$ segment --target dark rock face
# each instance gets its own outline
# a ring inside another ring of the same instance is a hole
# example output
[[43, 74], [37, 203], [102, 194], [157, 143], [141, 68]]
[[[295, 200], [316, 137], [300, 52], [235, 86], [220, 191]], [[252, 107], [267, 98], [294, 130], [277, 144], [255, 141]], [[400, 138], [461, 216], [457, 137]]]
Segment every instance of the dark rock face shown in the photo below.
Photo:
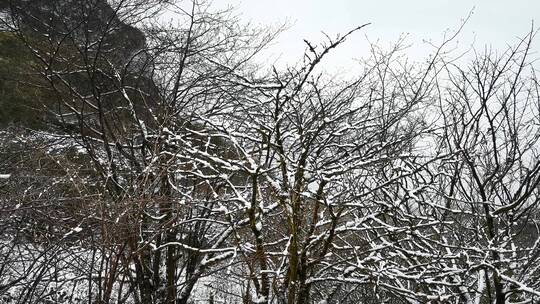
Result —
[[118, 17], [119, 12], [108, 4], [106, 0], [1, 0], [0, 9], [8, 11], [18, 21], [19, 25], [29, 31], [45, 35], [52, 40], [58, 40], [68, 38], [78, 41], [71, 41], [81, 44], [100, 41], [99, 45], [91, 45], [90, 47], [99, 47], [100, 51], [109, 53], [118, 60], [129, 57], [132, 53], [144, 47], [145, 43], [145, 36], [141, 31], [126, 23]]
[[[53, 64], [58, 68], [72, 72], [65, 78], [81, 92], [88, 95], [96, 87], [105, 92], [116, 88], [111, 84], [109, 64], [122, 68], [129, 61], [129, 70], [125, 70], [124, 81], [134, 87], [144, 87], [145, 91], [155, 91], [151, 77], [146, 74], [145, 52], [139, 53], [136, 59], [132, 58], [134, 54], [145, 48], [145, 36], [142, 31], [129, 24], [125, 14], [108, 4], [107, 0], [0, 0], [0, 10], [9, 23], [21, 30], [27, 38], [33, 39], [31, 43], [40, 47], [43, 54], [50, 54], [54, 52], [57, 45], [61, 45], [59, 59]], [[40, 103], [54, 103], [58, 98], [49, 94], [46, 90], [33, 88], [23, 83], [41, 84], [39, 78], [33, 70], [37, 62], [23, 43], [17, 39], [16, 35], [0, 29], [0, 68], [0, 106], [5, 110], [0, 115], [0, 127], [12, 123], [41, 128], [43, 115], [38, 114], [44, 110]], [[86, 73], [73, 72], [84, 66], [93, 66], [96, 62], [94, 56], [99, 54], [97, 65], [106, 74], [94, 73], [91, 86]], [[105, 106], [116, 107], [118, 96], [114, 94], [106, 98], [111, 100]], [[146, 106], [136, 102], [137, 108]]]

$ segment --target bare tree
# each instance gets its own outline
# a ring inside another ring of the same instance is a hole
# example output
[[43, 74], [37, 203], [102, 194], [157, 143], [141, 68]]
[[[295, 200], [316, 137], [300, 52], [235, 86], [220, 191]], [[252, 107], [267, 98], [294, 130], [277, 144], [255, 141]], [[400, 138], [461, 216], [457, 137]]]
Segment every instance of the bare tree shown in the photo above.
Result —
[[[422, 189], [434, 181], [425, 177], [428, 165], [442, 156], [426, 159], [415, 150], [416, 142], [431, 131], [419, 114], [422, 107], [433, 102], [436, 57], [424, 67], [416, 70], [409, 66], [396, 66], [394, 59], [398, 48], [386, 55], [374, 49], [374, 58], [356, 80], [345, 82], [335, 81], [315, 72], [323, 57], [359, 28], [317, 47], [306, 41], [307, 49], [302, 65], [280, 72], [274, 69], [265, 83], [238, 79], [237, 83], [251, 90], [251, 94], [231, 100], [229, 105], [209, 116], [201, 114], [198, 118], [207, 125], [205, 136], [229, 142], [235, 157], [224, 157], [213, 151], [196, 149], [186, 157], [199, 163], [207, 171], [201, 174], [204, 178], [219, 179], [224, 183], [222, 209], [234, 235], [235, 249], [244, 268], [245, 286], [253, 289], [251, 300], [256, 303], [306, 303], [317, 300], [347, 299], [345, 287], [362, 285], [362, 291], [375, 287], [395, 296], [409, 296], [415, 299], [435, 299], [430, 293], [415, 295], [415, 286], [405, 285], [390, 272], [395, 269], [405, 272], [412, 265], [393, 265], [387, 270], [382, 266], [397, 251], [413, 254], [413, 248], [404, 248], [413, 241], [402, 236], [429, 224], [419, 215], [409, 214], [414, 207], [414, 198], [421, 195]], [[313, 285], [325, 288], [314, 290]], [[375, 290], [371, 300], [379, 293]]]
[[[89, 291], [89, 298], [96, 296], [98, 301], [109, 303], [115, 293], [119, 301], [125, 301], [123, 291], [137, 303], [186, 303], [195, 284], [213, 263], [203, 258], [203, 253], [211, 256], [215, 250], [202, 251], [205, 246], [222, 246], [220, 242], [207, 244], [219, 231], [198, 219], [210, 216], [209, 209], [214, 203], [205, 199], [205, 190], [193, 176], [183, 175], [179, 169], [186, 170], [190, 162], [178, 156], [185, 147], [176, 145], [176, 139], [183, 137], [187, 130], [205, 128], [192, 120], [194, 110], [214, 111], [206, 106], [208, 100], [218, 100], [237, 95], [228, 78], [254, 70], [247, 63], [273, 37], [274, 32], [263, 33], [255, 29], [240, 26], [228, 11], [212, 12], [204, 2], [193, 2], [189, 5], [159, 1], [85, 1], [48, 2], [10, 1], [10, 16], [4, 21], [34, 54], [36, 70], [46, 81], [56, 100], [56, 104], [46, 104], [61, 132], [68, 135], [74, 143], [82, 148], [104, 192], [88, 208], [92, 210], [86, 221], [100, 236], [93, 236], [91, 248], [100, 248], [101, 265], [95, 268], [97, 295]], [[159, 14], [165, 10], [176, 15], [176, 23], [162, 22]], [[194, 138], [194, 145], [204, 144], [200, 138]]]
[[445, 241], [448, 249], [460, 257], [454, 262], [468, 271], [462, 274], [462, 282], [466, 287], [467, 299], [500, 303], [538, 299], [538, 273], [534, 265], [538, 263], [537, 225], [538, 187], [540, 181], [538, 155], [538, 83], [534, 67], [529, 60], [532, 39], [535, 33], [531, 32], [521, 40], [519, 44], [501, 53], [488, 49], [476, 54], [474, 60], [465, 68], [450, 63], [447, 68], [448, 86], [445, 86], [441, 101], [441, 115], [446, 127], [440, 132], [440, 149], [453, 153], [454, 157], [441, 164], [445, 172], [440, 183], [441, 205], [445, 206], [441, 216], [453, 223], [442, 230], [440, 234], [451, 233]]

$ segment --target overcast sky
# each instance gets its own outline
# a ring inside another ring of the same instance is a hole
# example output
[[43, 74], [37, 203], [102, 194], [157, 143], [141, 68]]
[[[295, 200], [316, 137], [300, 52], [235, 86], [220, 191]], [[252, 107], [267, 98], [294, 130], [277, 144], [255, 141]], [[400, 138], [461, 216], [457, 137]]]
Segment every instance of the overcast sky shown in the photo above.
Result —
[[[442, 41], [445, 31], [449, 29], [457, 29], [463, 19], [473, 12], [459, 39], [460, 48], [467, 49], [473, 42], [477, 48], [489, 45], [502, 50], [508, 43], [515, 43], [519, 36], [524, 36], [531, 28], [531, 21], [535, 21], [535, 28], [540, 27], [540, 0], [370, 0], [215, 0], [216, 5], [233, 4], [244, 20], [263, 25], [287, 22], [292, 26], [281, 35], [271, 50], [279, 59], [277, 64], [291, 63], [300, 58], [305, 47], [303, 38], [315, 42], [323, 40], [322, 31], [330, 35], [346, 32], [356, 26], [369, 22], [371, 25], [348, 41], [339, 51], [335, 52], [328, 63], [335, 68], [351, 68], [351, 58], [358, 58], [367, 55], [367, 40], [387, 45], [396, 41], [403, 33], [408, 35], [408, 42], [414, 45], [407, 51], [414, 60], [420, 60], [428, 53], [429, 48], [422, 40], [430, 40], [436, 43]], [[540, 49], [538, 40], [534, 46], [535, 51]], [[537, 52], [534, 57], [539, 57]]]

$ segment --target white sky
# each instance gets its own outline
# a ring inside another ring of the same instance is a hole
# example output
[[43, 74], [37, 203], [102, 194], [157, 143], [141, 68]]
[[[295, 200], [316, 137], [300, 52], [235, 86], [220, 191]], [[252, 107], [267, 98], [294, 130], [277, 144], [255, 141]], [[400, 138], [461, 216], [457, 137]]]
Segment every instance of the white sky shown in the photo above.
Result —
[[[302, 39], [308, 39], [312, 44], [324, 40], [321, 30], [332, 36], [343, 33], [357, 26], [368, 22], [372, 24], [357, 34], [332, 55], [325, 66], [338, 70], [349, 70], [354, 64], [353, 58], [360, 58], [367, 55], [367, 40], [385, 45], [395, 42], [403, 33], [408, 35], [407, 42], [414, 44], [407, 52], [412, 59], [419, 60], [425, 57], [431, 50], [422, 40], [430, 40], [436, 43], [441, 42], [445, 31], [449, 29], [457, 29], [464, 18], [473, 10], [472, 15], [459, 37], [459, 48], [465, 50], [474, 42], [475, 46], [483, 48], [487, 44], [499, 49], [516, 42], [518, 36], [523, 37], [531, 28], [531, 22], [535, 19], [535, 28], [540, 27], [540, 0], [361, 0], [243, 0], [214, 0], [217, 6], [233, 5], [242, 18], [255, 24], [266, 25], [287, 22], [292, 26], [281, 35], [273, 47], [269, 50], [278, 60], [276, 64], [291, 64], [300, 59], [305, 47]], [[534, 51], [540, 50], [540, 34], [534, 45]], [[537, 51], [534, 58], [540, 57]]]

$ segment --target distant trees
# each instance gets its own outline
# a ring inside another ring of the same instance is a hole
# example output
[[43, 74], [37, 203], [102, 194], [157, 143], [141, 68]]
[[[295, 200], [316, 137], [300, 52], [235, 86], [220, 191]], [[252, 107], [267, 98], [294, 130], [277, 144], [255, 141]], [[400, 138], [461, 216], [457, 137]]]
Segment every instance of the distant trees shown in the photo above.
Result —
[[363, 26], [318, 45], [306, 41], [306, 53], [298, 65], [281, 70], [257, 65], [253, 59], [280, 31], [243, 26], [227, 11], [215, 12], [204, 2], [121, 0], [11, 1], [0, 6], [10, 12], [2, 19], [5, 37], [16, 37], [33, 59], [20, 71], [33, 74], [27, 79], [43, 97], [38, 104], [47, 111], [41, 132], [23, 131], [13, 126], [2, 131], [0, 173], [12, 173], [8, 181], [0, 180], [1, 238], [0, 296], [12, 303], [188, 303], [199, 295], [209, 302], [268, 303], [321, 303], [534, 302], [538, 296], [537, 194], [540, 172], [537, 151], [538, 131], [538, 80], [528, 57], [534, 32], [504, 54], [478, 54], [466, 68], [447, 57], [443, 44], [426, 63], [412, 65], [399, 60], [399, 47], [386, 52], [373, 45], [371, 58], [361, 63], [357, 76], [343, 81], [324, 74], [324, 57]]

